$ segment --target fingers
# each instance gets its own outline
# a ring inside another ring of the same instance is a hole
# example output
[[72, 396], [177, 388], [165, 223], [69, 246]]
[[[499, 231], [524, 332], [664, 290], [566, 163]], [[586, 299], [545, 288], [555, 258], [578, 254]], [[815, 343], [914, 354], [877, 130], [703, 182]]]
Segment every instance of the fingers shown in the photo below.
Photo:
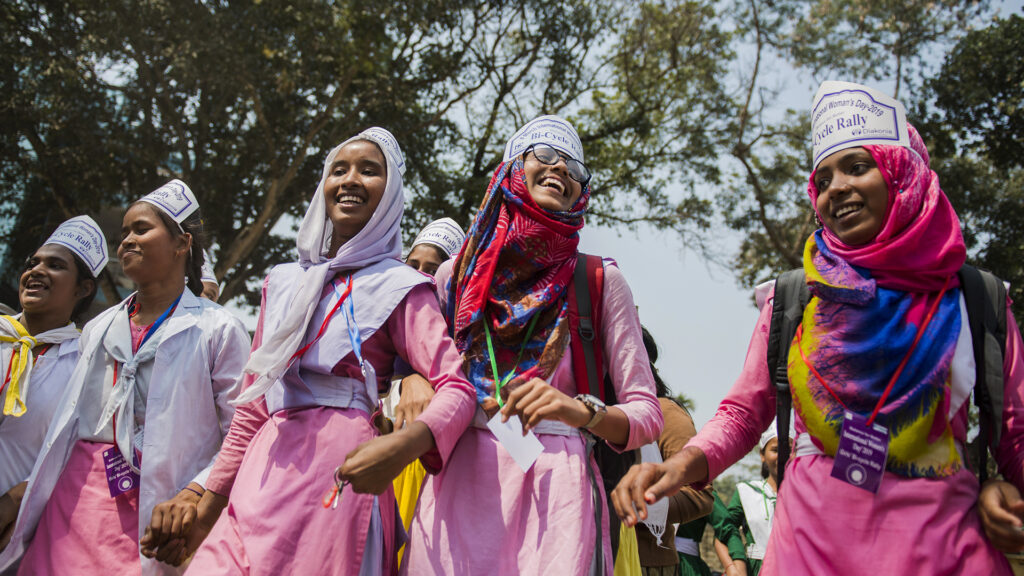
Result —
[[649, 485], [654, 481], [654, 465], [649, 463], [634, 465], [620, 482], [613, 492], [613, 505], [621, 520], [628, 526], [634, 526], [641, 520], [646, 519], [647, 514], [646, 503], [644, 499], [644, 493]]
[[682, 484], [672, 475], [666, 473], [662, 470], [658, 479], [655, 483], [648, 488], [644, 495], [645, 500], [649, 503], [652, 504], [665, 497], [678, 491]]
[[180, 562], [181, 557], [184, 550], [184, 540], [181, 538], [174, 538], [158, 549], [155, 556], [158, 561], [175, 565]]
[[396, 408], [394, 416], [395, 416], [394, 427], [395, 430], [401, 430], [405, 426], [406, 420], [406, 416], [404, 407], [400, 404]]

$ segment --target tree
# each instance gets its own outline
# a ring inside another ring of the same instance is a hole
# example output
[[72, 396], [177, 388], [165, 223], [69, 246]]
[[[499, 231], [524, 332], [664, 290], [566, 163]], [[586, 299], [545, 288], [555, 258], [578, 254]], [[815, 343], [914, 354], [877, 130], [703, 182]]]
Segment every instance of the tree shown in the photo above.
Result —
[[731, 54], [728, 34], [722, 32], [712, 4], [704, 2], [651, 3], [532, 0], [510, 5], [479, 0], [417, 0], [408, 2], [299, 0], [290, 3], [195, 1], [36, 2], [19, 0], [0, 7], [0, 37], [5, 54], [0, 89], [0, 115], [8, 128], [0, 137], [0, 209], [5, 210], [9, 254], [25, 253], [63, 218], [108, 207], [122, 207], [175, 176], [187, 182], [200, 199], [225, 302], [239, 296], [252, 305], [258, 304], [260, 279], [271, 265], [292, 258], [292, 227], [304, 211], [319, 175], [321, 159], [332, 146], [369, 125], [384, 125], [396, 134], [407, 156], [406, 188], [411, 200], [405, 233], [443, 213], [466, 223], [474, 212], [507, 137], [527, 119], [541, 113], [560, 113], [578, 121], [595, 173], [594, 220], [626, 224], [643, 221], [685, 232], [702, 226], [709, 207], [691, 194], [674, 194], [667, 186], [715, 176], [712, 119], [722, 90], [719, 78]]
[[935, 105], [945, 116], [946, 120], [968, 147], [981, 153], [997, 167], [1024, 167], [1024, 61], [1018, 57], [1006, 57], [1024, 53], [1024, 19], [1016, 14], [1002, 20], [997, 20], [987, 28], [970, 32], [959, 42], [947, 56], [940, 72], [928, 85], [935, 94]]

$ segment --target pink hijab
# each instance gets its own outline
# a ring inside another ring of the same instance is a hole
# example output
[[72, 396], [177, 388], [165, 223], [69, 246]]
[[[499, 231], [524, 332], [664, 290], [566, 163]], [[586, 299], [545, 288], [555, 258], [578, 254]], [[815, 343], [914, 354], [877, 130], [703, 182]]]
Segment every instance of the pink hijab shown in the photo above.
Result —
[[[888, 187], [888, 207], [885, 221], [878, 235], [865, 245], [848, 246], [826, 228], [822, 236], [830, 250], [848, 263], [868, 270], [878, 286], [909, 292], [935, 292], [940, 290], [947, 278], [952, 277], [950, 287], [957, 286], [956, 273], [965, 262], [966, 250], [958, 218], [948, 199], [940, 187], [938, 176], [929, 166], [930, 158], [923, 141], [914, 127], [907, 123], [911, 147], [880, 145], [864, 145], [876, 162]], [[818, 194], [813, 171], [808, 186], [808, 194], [815, 208]]]

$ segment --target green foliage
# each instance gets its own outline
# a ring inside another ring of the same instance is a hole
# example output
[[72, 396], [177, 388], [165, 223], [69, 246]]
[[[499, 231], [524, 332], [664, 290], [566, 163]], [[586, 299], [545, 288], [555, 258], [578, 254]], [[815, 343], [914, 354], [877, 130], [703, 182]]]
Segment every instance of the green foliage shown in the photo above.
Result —
[[406, 191], [410, 201], [404, 231], [411, 236], [429, 220], [445, 214], [469, 223], [510, 134], [527, 120], [541, 113], [558, 113], [577, 121], [595, 173], [592, 220], [624, 224], [645, 221], [686, 234], [706, 228], [711, 207], [693, 193], [694, 182], [717, 178], [714, 116], [721, 114], [722, 78], [733, 53], [711, 2], [649, 3], [530, 0], [510, 5], [478, 0], [414, 0], [409, 2], [298, 0], [288, 3], [144, 0], [45, 2], [18, 0], [0, 6], [0, 41], [6, 57], [0, 75], [0, 115], [7, 129], [0, 138], [0, 202], [9, 254], [22, 254], [33, 248], [62, 219], [111, 207], [107, 233], [115, 232], [119, 209], [173, 177], [186, 181], [200, 199], [225, 302], [239, 296], [257, 305], [259, 280], [271, 265], [291, 259], [294, 221], [302, 216], [319, 176], [321, 159], [335, 144], [371, 125], [384, 125], [396, 135], [407, 155]]
[[1020, 56], [1024, 51], [1024, 19], [1016, 14], [997, 21], [987, 28], [968, 33], [947, 56], [940, 73], [928, 86], [935, 92], [935, 104], [943, 112], [948, 123], [965, 139], [968, 146], [982, 154], [995, 165], [1003, 168], [1024, 167], [1024, 60]]

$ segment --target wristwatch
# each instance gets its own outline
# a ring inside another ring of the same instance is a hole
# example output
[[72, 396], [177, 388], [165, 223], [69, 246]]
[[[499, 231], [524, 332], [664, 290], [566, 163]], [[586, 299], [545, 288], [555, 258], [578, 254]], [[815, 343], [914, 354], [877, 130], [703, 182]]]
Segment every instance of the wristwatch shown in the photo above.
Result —
[[605, 403], [595, 396], [588, 394], [578, 394], [575, 398], [583, 403], [592, 416], [589, 422], [582, 427], [586, 429], [590, 429], [600, 423], [607, 413], [607, 409]]

